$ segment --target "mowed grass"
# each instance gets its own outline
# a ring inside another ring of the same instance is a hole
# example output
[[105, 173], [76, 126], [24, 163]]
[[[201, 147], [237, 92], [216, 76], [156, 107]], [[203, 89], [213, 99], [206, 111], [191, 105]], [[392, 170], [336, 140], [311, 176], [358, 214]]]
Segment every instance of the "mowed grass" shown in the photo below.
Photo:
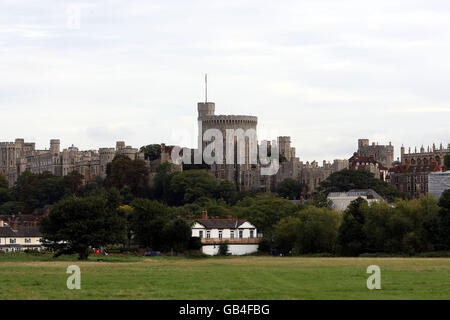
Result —
[[[91, 256], [89, 261], [81, 262], [72, 256], [54, 259], [49, 255], [6, 254], [0, 256], [0, 299], [378, 299], [450, 299], [450, 258], [322, 258], [300, 257], [265, 257], [261, 256], [237, 257], [186, 258], [178, 257], [121, 257], [113, 256], [105, 257], [103, 261], [96, 261], [97, 257]], [[81, 290], [68, 290], [66, 286], [67, 277], [66, 268], [74, 263], [81, 268]], [[369, 276], [366, 272], [368, 265], [378, 265], [381, 269], [381, 290], [367, 290], [366, 281]]]

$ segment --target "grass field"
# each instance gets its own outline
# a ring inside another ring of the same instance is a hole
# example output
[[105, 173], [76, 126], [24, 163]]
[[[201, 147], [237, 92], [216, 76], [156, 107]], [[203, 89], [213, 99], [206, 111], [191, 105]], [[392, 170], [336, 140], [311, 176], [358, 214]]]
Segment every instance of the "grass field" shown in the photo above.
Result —
[[[91, 256], [90, 261], [82, 262], [71, 256], [54, 259], [49, 255], [32, 255], [22, 254], [0, 254], [0, 299], [450, 299], [450, 258], [321, 258], [299, 257], [220, 257], [200, 258], [162, 257], [133, 257], [109, 256], [103, 261], [96, 261], [97, 257]], [[68, 290], [66, 286], [66, 267], [73, 264], [78, 265], [81, 269], [81, 290]], [[373, 264], [381, 267], [381, 290], [368, 290], [366, 286], [366, 268]]]

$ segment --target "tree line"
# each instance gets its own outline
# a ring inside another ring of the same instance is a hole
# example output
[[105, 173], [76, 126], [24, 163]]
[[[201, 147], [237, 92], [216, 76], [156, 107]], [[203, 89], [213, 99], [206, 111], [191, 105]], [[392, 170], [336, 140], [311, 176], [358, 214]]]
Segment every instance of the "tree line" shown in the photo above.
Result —
[[[27, 172], [21, 175], [13, 188], [8, 188], [7, 180], [0, 174], [0, 214], [11, 214], [28, 212], [47, 204], [53, 205], [48, 217], [42, 220], [41, 227], [48, 244], [59, 254], [75, 252], [84, 260], [89, 252], [88, 248], [116, 244], [126, 246], [135, 245], [160, 251], [171, 251], [182, 252], [200, 246], [190, 236], [190, 219], [199, 218], [202, 211], [207, 210], [210, 217], [225, 218], [231, 214], [234, 218], [248, 219], [265, 235], [259, 249], [264, 252], [282, 252], [294, 254], [328, 253], [339, 255], [357, 255], [368, 252], [413, 253], [436, 250], [449, 250], [449, 192], [445, 193], [439, 201], [430, 197], [425, 197], [418, 200], [409, 200], [404, 194], [397, 192], [368, 172], [345, 170], [333, 174], [321, 183], [320, 191], [307, 203], [299, 205], [273, 194], [238, 191], [233, 182], [217, 179], [203, 170], [174, 171], [172, 165], [166, 162], [158, 166], [152, 184], [149, 183], [150, 172], [144, 161], [131, 159], [120, 154], [108, 165], [105, 178], [99, 177], [83, 185], [83, 176], [75, 172], [63, 177], [56, 177], [49, 173], [35, 174]], [[347, 191], [354, 188], [373, 188], [390, 203], [368, 203], [359, 198], [344, 213], [331, 210], [326, 194], [333, 191]], [[301, 190], [297, 182], [288, 181], [281, 184], [279, 195], [283, 196], [283, 189], [298, 195]], [[153, 159], [157, 151], [150, 147], [148, 158]]]

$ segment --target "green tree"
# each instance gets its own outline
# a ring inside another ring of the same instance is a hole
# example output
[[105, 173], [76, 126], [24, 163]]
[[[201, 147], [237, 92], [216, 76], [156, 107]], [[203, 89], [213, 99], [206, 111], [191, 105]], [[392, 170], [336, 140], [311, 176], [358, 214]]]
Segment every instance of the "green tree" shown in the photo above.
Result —
[[228, 251], [228, 245], [225, 243], [221, 243], [219, 246], [217, 255], [220, 256], [227, 256], [229, 254]]
[[154, 180], [154, 187], [153, 185], [155, 199], [163, 201], [166, 203], [170, 203], [170, 196], [169, 192], [170, 188], [170, 182], [172, 178], [175, 173], [172, 166], [173, 165], [166, 161], [157, 166], [156, 170], [156, 174]]
[[5, 203], [12, 200], [12, 198], [11, 193], [9, 188], [0, 188], [0, 206], [4, 203]]
[[232, 182], [228, 180], [223, 180], [218, 183], [215, 193], [216, 200], [217, 199], [222, 199], [228, 204], [234, 204], [236, 201], [237, 194], [237, 190], [235, 184]]
[[143, 145], [140, 149], [140, 152], [143, 152], [146, 160], [155, 160], [159, 158], [160, 158], [161, 152], [161, 145], [157, 144], [152, 144], [144, 146]]
[[26, 171], [19, 176], [14, 186], [11, 190], [11, 192], [13, 199], [24, 204], [25, 205], [24, 212], [32, 212], [35, 208], [39, 208], [48, 204], [52, 204], [63, 198], [66, 194], [66, 190], [63, 178], [55, 176], [49, 172], [39, 173], [41, 174], [36, 174]]
[[169, 193], [168, 191], [169, 196], [168, 203], [175, 205], [181, 205], [195, 202], [199, 197], [214, 198], [214, 193], [217, 189], [218, 183], [215, 177], [205, 171], [199, 170], [190, 170], [188, 171], [176, 173], [172, 178], [170, 182]]
[[367, 239], [364, 231], [365, 217], [366, 213], [364, 209], [368, 205], [367, 201], [360, 197], [351, 202], [344, 214], [342, 223], [339, 228], [338, 237], [338, 252], [345, 256], [356, 256], [366, 250], [367, 244]]
[[440, 228], [439, 229], [439, 240], [438, 240], [440, 248], [446, 250], [450, 250], [450, 189], [444, 191], [441, 196], [438, 204], [440, 208], [439, 211]]
[[114, 158], [112, 162], [107, 164], [107, 175], [105, 183], [108, 188], [114, 187], [120, 190], [126, 186], [129, 186], [135, 196], [147, 196], [149, 191], [148, 182], [149, 170], [145, 162], [139, 159], [133, 160], [124, 155], [119, 155]]
[[445, 155], [444, 160], [444, 165], [448, 168], [446, 169], [450, 170], [450, 155], [446, 154], [448, 155]]
[[295, 216], [298, 207], [290, 201], [264, 194], [262, 194], [255, 197], [247, 197], [240, 201], [234, 206], [231, 209], [233, 217], [247, 219], [258, 228], [258, 231], [264, 233], [264, 237], [270, 239], [275, 224], [277, 224], [280, 220], [289, 216]]
[[125, 237], [126, 227], [125, 217], [121, 215], [115, 206], [110, 204], [105, 197], [88, 197], [86, 198], [69, 198], [56, 203], [52, 208], [48, 216], [41, 219], [41, 232], [43, 233], [44, 245], [56, 250], [56, 256], [63, 254], [77, 253], [80, 260], [86, 260], [90, 252], [89, 247], [99, 247], [111, 244], [122, 243]]
[[76, 171], [73, 171], [63, 177], [63, 184], [65, 188], [66, 192], [65, 191], [66, 194], [75, 195], [80, 195], [83, 185], [83, 179], [84, 179], [83, 175], [82, 175]]
[[381, 196], [391, 202], [398, 198], [406, 198], [407, 195], [397, 190], [394, 186], [390, 185], [384, 181], [375, 178], [373, 173], [366, 170], [353, 170], [345, 169], [340, 171], [332, 173], [327, 179], [323, 180], [320, 184], [319, 190], [327, 195], [331, 192], [345, 192], [354, 189], [372, 189], [378, 193]]
[[319, 208], [311, 206], [299, 212], [297, 216], [293, 217], [289, 217], [282, 220], [276, 225], [274, 235], [274, 242], [277, 247], [286, 250], [293, 248], [295, 254], [324, 253], [334, 253], [338, 235], [338, 229], [341, 222], [341, 218], [340, 213], [326, 208]]
[[0, 205], [0, 214], [5, 215], [15, 215], [21, 213], [23, 213], [25, 208], [25, 204], [21, 202], [13, 201], [9, 201]]
[[329, 199], [328, 198], [326, 194], [322, 192], [318, 192], [313, 196], [312, 203], [315, 206], [321, 208], [329, 208], [329, 210], [332, 206], [332, 201]]
[[300, 197], [302, 190], [302, 185], [297, 181], [291, 178], [286, 178], [278, 184], [277, 189], [277, 193], [282, 197], [290, 199], [297, 199]]
[[9, 183], [5, 175], [0, 171], [0, 189], [7, 189], [9, 187]]
[[136, 199], [130, 204], [133, 208], [133, 220], [132, 225], [133, 233], [137, 241], [141, 246], [155, 250], [167, 251], [169, 250], [182, 251], [187, 249], [189, 245], [191, 234], [191, 230], [189, 225], [184, 219], [171, 217], [171, 209], [158, 201], [145, 199]]

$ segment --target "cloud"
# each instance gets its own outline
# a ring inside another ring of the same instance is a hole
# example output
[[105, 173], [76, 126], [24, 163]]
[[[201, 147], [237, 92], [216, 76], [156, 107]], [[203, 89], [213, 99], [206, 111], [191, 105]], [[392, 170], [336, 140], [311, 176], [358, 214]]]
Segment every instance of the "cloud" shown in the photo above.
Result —
[[[209, 98], [216, 102], [216, 113], [257, 115], [260, 138], [269, 139], [271, 134], [290, 135], [301, 159], [318, 161], [350, 156], [355, 149], [357, 138], [364, 137], [385, 144], [392, 140], [398, 154], [400, 145], [428, 145], [448, 138], [448, 125], [444, 119], [449, 110], [450, 93], [447, 87], [449, 70], [450, 30], [448, 23], [450, 4], [446, 1], [399, 0], [394, 2], [385, 0], [375, 2], [355, 0], [339, 1], [212, 1], [132, 1], [105, 0], [96, 2], [43, 0], [38, 4], [27, 1], [3, 1], [0, 5], [0, 61], [0, 107], [2, 118], [10, 120], [2, 126], [2, 139], [12, 140], [20, 136], [35, 138], [38, 145], [47, 146], [49, 138], [61, 138], [63, 145], [74, 144], [81, 148], [112, 146], [118, 138], [137, 147], [150, 143], [194, 143], [196, 120], [196, 102], [204, 100], [203, 73], [209, 73]], [[80, 5], [80, 29], [68, 28], [70, 5]]]

